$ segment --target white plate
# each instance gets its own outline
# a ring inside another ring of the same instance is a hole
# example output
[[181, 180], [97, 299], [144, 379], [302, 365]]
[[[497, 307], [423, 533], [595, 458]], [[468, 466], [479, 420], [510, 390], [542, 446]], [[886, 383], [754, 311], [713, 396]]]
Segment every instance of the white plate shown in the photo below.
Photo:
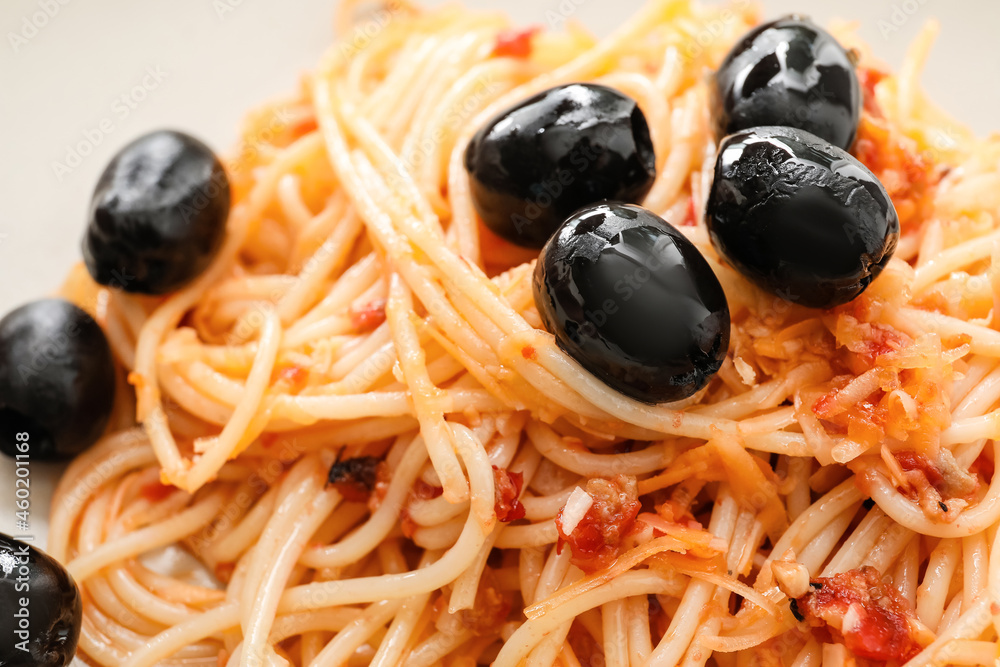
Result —
[[[166, 126], [189, 130], [222, 150], [234, 142], [236, 125], [246, 110], [270, 96], [292, 89], [301, 73], [314, 64], [331, 39], [332, 0], [155, 0], [139, 3], [122, 0], [4, 0], [0, 5], [0, 194], [0, 312], [55, 289], [70, 265], [78, 259], [78, 247], [91, 189], [102, 167], [117, 148], [146, 130]], [[925, 76], [928, 88], [941, 103], [983, 133], [995, 127], [1000, 98], [993, 74], [1000, 70], [1000, 53], [994, 37], [1000, 22], [1000, 4], [986, 0], [948, 3], [923, 0], [868, 1], [764, 0], [766, 17], [795, 11], [825, 22], [837, 15], [859, 21], [860, 32], [892, 66], [897, 67], [910, 40], [924, 22], [937, 15], [943, 29]], [[508, 10], [518, 21], [546, 25], [561, 23], [567, 16], [580, 20], [604, 34], [642, 4], [640, 0], [467, 0], [470, 6]], [[49, 498], [58, 466], [32, 466], [31, 532], [44, 545]], [[0, 531], [15, 534], [13, 475], [9, 460], [0, 461]], [[88, 151], [77, 163], [68, 153]]]

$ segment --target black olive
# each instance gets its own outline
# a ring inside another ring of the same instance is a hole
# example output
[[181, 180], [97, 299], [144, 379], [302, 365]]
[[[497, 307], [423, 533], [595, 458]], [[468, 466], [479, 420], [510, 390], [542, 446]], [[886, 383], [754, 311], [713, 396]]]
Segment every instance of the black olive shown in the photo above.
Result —
[[729, 53], [716, 73], [711, 89], [718, 137], [755, 126], [778, 125], [804, 129], [844, 149], [849, 149], [855, 136], [860, 117], [861, 91], [852, 58], [830, 34], [810, 21], [793, 15], [758, 27], [747, 34]]
[[466, 149], [465, 158], [475, 208], [486, 225], [499, 236], [525, 247], [540, 248], [569, 215], [583, 206], [611, 199], [639, 203], [650, 190], [656, 175], [655, 155], [646, 118], [634, 100], [611, 88], [592, 84], [570, 84], [545, 91], [496, 116], [477, 132]]
[[159, 295], [174, 291], [200, 274], [210, 263], [222, 244], [230, 205], [230, 184], [221, 162], [207, 146], [193, 137], [174, 131], [158, 131], [143, 136], [123, 148], [108, 165], [99, 180], [93, 196], [89, 223], [82, 245], [84, 259], [90, 273], [97, 282], [131, 292]]
[[115, 370], [111, 351], [101, 328], [85, 311], [63, 299], [42, 299], [19, 307], [0, 320], [0, 451], [10, 456], [27, 453], [34, 460], [58, 460], [75, 456], [96, 441], [104, 431], [113, 407], [115, 387]]
[[558, 345], [595, 376], [622, 393], [646, 403], [673, 401], [688, 397], [704, 386], [719, 369], [727, 352], [730, 334], [730, 313], [723, 290], [709, 264], [689, 240], [660, 217], [641, 207], [608, 201], [579, 210], [559, 229], [542, 250], [534, 275], [534, 300], [547, 330], [555, 336]]
[[4, 667], [64, 667], [72, 662], [81, 629], [82, 611], [81, 595], [76, 584], [66, 570], [51, 557], [25, 543], [0, 533], [0, 664]]
[[806, 132], [788, 127], [762, 127], [728, 136], [720, 147], [707, 208], [707, 225], [714, 245], [721, 255], [753, 282], [789, 301], [816, 308], [830, 308], [850, 301], [862, 293], [889, 261], [899, 237], [899, 221], [893, 205], [881, 182], [862, 164], [846, 152]]

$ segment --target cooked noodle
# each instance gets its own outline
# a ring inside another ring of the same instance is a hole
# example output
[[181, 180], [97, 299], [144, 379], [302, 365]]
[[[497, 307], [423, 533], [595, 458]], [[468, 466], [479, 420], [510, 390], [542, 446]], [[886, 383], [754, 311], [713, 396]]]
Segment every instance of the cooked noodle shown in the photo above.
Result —
[[[598, 42], [578, 28], [535, 33], [528, 57], [497, 57], [492, 50], [507, 20], [454, 7], [424, 11], [395, 0], [360, 29], [350, 23], [358, 3], [342, 2], [342, 36], [297, 93], [251, 112], [228, 168], [235, 196], [225, 244], [211, 268], [194, 283], [162, 300], [100, 289], [75, 269], [64, 292], [97, 315], [136, 393], [120, 391], [112, 430], [67, 470], [54, 499], [49, 550], [79, 581], [86, 597], [79, 652], [91, 665], [155, 665], [579, 665], [841, 665], [851, 658], [840, 643], [819, 641], [795, 621], [772, 567], [777, 561], [802, 563], [814, 578], [872, 566], [912, 609], [924, 631], [913, 665], [993, 663], [1000, 627], [1000, 480], [992, 473], [1000, 444], [1000, 235], [1000, 140], [979, 141], [925, 101], [916, 80], [936, 29], [922, 33], [898, 76], [888, 75], [846, 28], [837, 37], [857, 50], [868, 96], [855, 152], [884, 182], [900, 214], [903, 235], [894, 259], [862, 297], [832, 311], [806, 310], [761, 293], [717, 258], [701, 219], [714, 156], [704, 75], [759, 17], [746, 3], [710, 9], [681, 0], [654, 0], [610, 36]], [[731, 352], [718, 376], [702, 393], [678, 405], [648, 406], [612, 391], [561, 351], [542, 327], [531, 296], [532, 255], [487, 235], [475, 218], [461, 156], [472, 133], [496, 111], [554, 85], [578, 80], [604, 82], [636, 98], [648, 118], [659, 162], [657, 181], [643, 204], [677, 225], [707, 257], [726, 291], [733, 317]], [[586, 575], [560, 545], [555, 516], [592, 477], [636, 482], [643, 509], [614, 562]], [[365, 455], [385, 460], [371, 501], [345, 497], [326, 477], [333, 462]], [[495, 486], [503, 471], [523, 474], [524, 521], [498, 522]], [[945, 481], [934, 487], [928, 476], [902, 461], [928, 461]]]

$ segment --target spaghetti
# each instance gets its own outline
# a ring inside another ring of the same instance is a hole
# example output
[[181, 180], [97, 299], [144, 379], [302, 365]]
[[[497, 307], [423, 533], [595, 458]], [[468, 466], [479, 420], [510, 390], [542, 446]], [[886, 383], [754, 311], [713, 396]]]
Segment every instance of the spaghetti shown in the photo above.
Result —
[[[977, 141], [923, 99], [916, 80], [936, 28], [925, 28], [897, 77], [884, 71], [844, 26], [837, 37], [857, 51], [866, 98], [855, 154], [877, 174], [893, 197], [903, 228], [896, 256], [861, 298], [830, 311], [805, 310], [760, 292], [717, 258], [700, 219], [715, 158], [703, 75], [759, 17], [744, 3], [712, 10], [681, 0], [654, 0], [604, 41], [579, 30], [514, 32], [502, 17], [450, 7], [427, 11], [393, 0], [374, 31], [351, 27], [356, 3], [342, 2], [342, 38], [295, 94], [251, 113], [228, 169], [234, 198], [225, 244], [210, 269], [188, 287], [161, 300], [99, 288], [78, 268], [63, 291], [100, 321], [135, 393], [120, 391], [110, 434], [69, 466], [53, 504], [49, 550], [80, 582], [85, 602], [79, 653], [90, 665], [155, 665], [701, 665], [994, 664], [1000, 620], [1000, 482], [993, 473], [1000, 441], [1000, 247], [997, 229], [1000, 141]], [[603, 82], [637, 99], [649, 122], [659, 174], [643, 205], [677, 224], [707, 257], [725, 290], [734, 321], [729, 355], [713, 383], [686, 402], [651, 407], [615, 393], [562, 353], [542, 327], [531, 297], [532, 254], [502, 242], [477, 225], [461, 157], [471, 134], [496, 111], [551, 86], [573, 81]]]

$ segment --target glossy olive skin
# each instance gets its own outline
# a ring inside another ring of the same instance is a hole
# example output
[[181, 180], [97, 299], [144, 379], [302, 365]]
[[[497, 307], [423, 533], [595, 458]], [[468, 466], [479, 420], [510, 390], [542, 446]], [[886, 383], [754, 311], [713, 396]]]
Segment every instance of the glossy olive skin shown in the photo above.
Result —
[[[66, 667], [73, 659], [81, 629], [82, 611], [81, 595], [76, 584], [62, 565], [44, 553], [22, 542], [0, 533], [0, 665], [7, 667]], [[27, 609], [27, 618], [23, 623], [18, 614], [24, 615], [22, 609]]]
[[806, 19], [790, 16], [755, 28], [734, 46], [715, 74], [711, 90], [718, 138], [750, 127], [780, 125], [806, 130], [845, 150], [851, 146], [858, 127], [862, 98], [854, 63], [848, 53], [829, 33]]
[[899, 219], [890, 198], [879, 180], [853, 156], [804, 131], [783, 127], [762, 127], [728, 136], [721, 144], [707, 207], [706, 223], [714, 246], [723, 257], [755, 284], [789, 301], [816, 308], [830, 308], [850, 301], [862, 293], [889, 261], [899, 238]]
[[144, 135], [123, 148], [109, 164], [99, 180], [92, 199], [89, 222], [82, 244], [83, 257], [90, 273], [98, 283], [137, 293], [158, 295], [177, 290], [200, 274], [210, 263], [222, 244], [230, 206], [230, 186], [223, 164], [205, 144], [184, 133], [164, 130]]
[[730, 314], [725, 295], [709, 264], [691, 242], [663, 219], [641, 207], [615, 202], [605, 202], [577, 211], [546, 244], [537, 263], [533, 283], [535, 303], [547, 330], [555, 336], [558, 345], [596, 377], [625, 395], [650, 404], [684, 399], [702, 388], [720, 368], [727, 352], [730, 334]]
[[17, 308], [0, 320], [0, 451], [10, 456], [23, 452], [18, 447], [17, 433], [27, 433], [28, 453], [33, 461], [66, 459], [77, 455], [96, 441], [104, 431], [113, 406], [115, 390], [115, 369], [110, 348], [102, 330], [89, 314], [67, 301], [60, 299], [41, 299]]
[[647, 121], [634, 100], [613, 89], [595, 84], [571, 84], [551, 89], [497, 115], [476, 133], [465, 151], [465, 164], [469, 177], [474, 205], [483, 222], [496, 234], [523, 247], [540, 248], [569, 215], [581, 207], [609, 199], [639, 203], [649, 191], [656, 177], [656, 159]]

